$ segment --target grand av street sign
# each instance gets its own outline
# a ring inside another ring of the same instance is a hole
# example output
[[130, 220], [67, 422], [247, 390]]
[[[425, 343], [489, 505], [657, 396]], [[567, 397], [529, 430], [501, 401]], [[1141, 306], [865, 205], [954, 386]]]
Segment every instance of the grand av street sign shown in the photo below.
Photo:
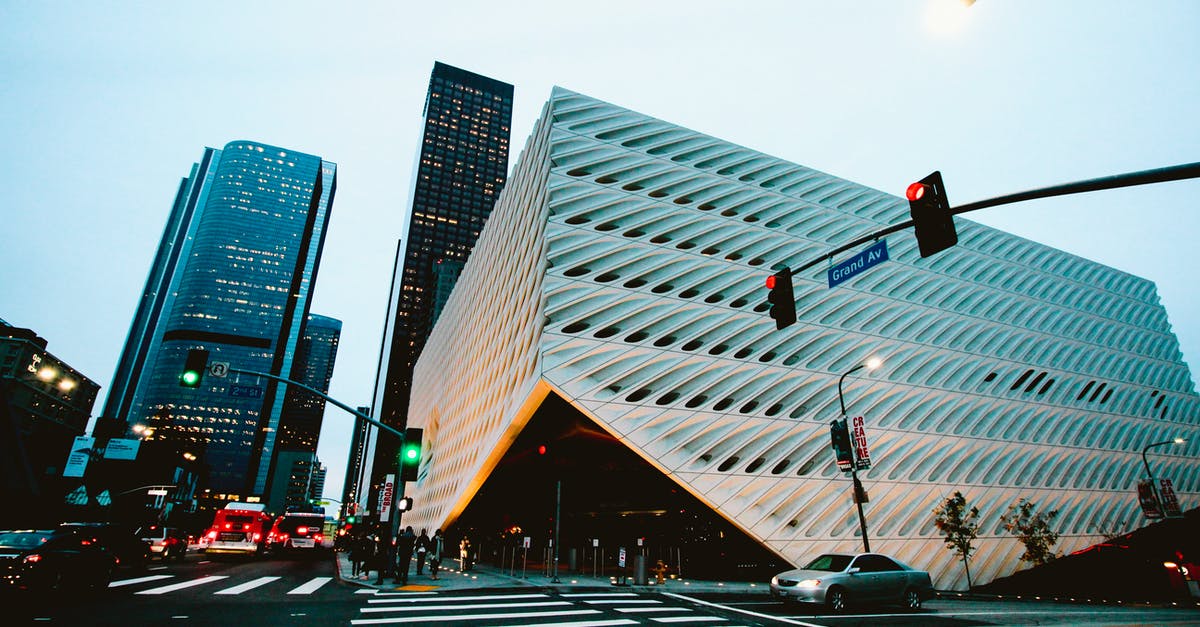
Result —
[[847, 260], [830, 267], [827, 274], [829, 287], [832, 288], [850, 279], [868, 269], [888, 260], [888, 254], [886, 240], [881, 239], [856, 255]]

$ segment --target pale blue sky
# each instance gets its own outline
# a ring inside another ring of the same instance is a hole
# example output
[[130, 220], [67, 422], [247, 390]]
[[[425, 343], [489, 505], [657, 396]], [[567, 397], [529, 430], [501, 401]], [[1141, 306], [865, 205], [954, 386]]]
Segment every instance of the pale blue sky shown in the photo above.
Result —
[[[930, 6], [956, 0], [762, 1], [456, 2], [452, 3], [362, 2], [0, 2], [0, 8], [0, 136], [0, 317], [47, 337], [51, 351], [102, 385], [99, 411], [179, 180], [207, 147], [247, 138], [318, 155], [339, 164], [339, 185], [312, 310], [345, 322], [331, 394], [350, 405], [367, 404], [373, 384], [396, 240], [400, 234], [429, 72], [440, 61], [514, 84], [513, 161], [554, 84], [898, 195], [910, 181], [940, 168], [954, 205], [1049, 184], [1200, 160], [1200, 1], [982, 0], [961, 13], [958, 27], [928, 25]], [[1189, 365], [1200, 366], [1200, 296], [1193, 253], [1200, 235], [1200, 180], [1002, 206], [969, 215], [974, 219], [1155, 281]], [[319, 454], [330, 467], [326, 495], [339, 497], [351, 418], [335, 409], [327, 413]]]

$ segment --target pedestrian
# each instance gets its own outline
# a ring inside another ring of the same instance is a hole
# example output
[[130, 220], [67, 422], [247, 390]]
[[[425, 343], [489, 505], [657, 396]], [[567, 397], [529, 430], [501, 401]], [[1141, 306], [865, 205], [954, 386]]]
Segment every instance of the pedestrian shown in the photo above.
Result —
[[459, 551], [460, 553], [460, 571], [465, 572], [469, 570], [471, 566], [471, 543], [468, 536], [464, 535], [460, 543]]
[[349, 556], [352, 566], [352, 577], [356, 577], [363, 573], [367, 559], [372, 548], [367, 542], [364, 534], [355, 534], [349, 537]]
[[419, 575], [423, 574], [426, 559], [430, 544], [430, 539], [424, 527], [415, 542], [415, 546], [416, 564], [417, 568], [416, 573]]
[[377, 554], [378, 546], [377, 530], [373, 530], [363, 535], [361, 539], [360, 554], [363, 560], [362, 567], [360, 571], [360, 580], [368, 581], [370, 570], [378, 566]]
[[428, 554], [431, 578], [435, 580], [438, 579], [437, 573], [444, 554], [444, 539], [442, 535], [442, 530], [437, 529], [430, 541], [430, 548]]
[[375, 560], [378, 570], [375, 585], [382, 585], [384, 577], [387, 575], [392, 566], [393, 557], [392, 544], [389, 531], [386, 526], [381, 526], [376, 533], [376, 551]]
[[414, 550], [416, 537], [411, 526], [407, 526], [401, 535], [397, 538], [396, 549], [396, 567], [395, 582], [403, 585], [407, 585], [410, 565]]

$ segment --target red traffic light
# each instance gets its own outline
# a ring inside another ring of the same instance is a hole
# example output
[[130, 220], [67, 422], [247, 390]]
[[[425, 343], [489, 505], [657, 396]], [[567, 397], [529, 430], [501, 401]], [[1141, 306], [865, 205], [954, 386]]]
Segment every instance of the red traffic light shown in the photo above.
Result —
[[775, 289], [776, 285], [776, 275], [769, 275], [766, 279], [766, 287], [771, 290]]
[[921, 182], [914, 182], [906, 189], [906, 198], [910, 201], [916, 201], [921, 199], [925, 194], [927, 186]]
[[541, 455], [545, 455], [547, 450], [546, 446], [544, 445], [539, 445], [537, 449], [538, 454]]

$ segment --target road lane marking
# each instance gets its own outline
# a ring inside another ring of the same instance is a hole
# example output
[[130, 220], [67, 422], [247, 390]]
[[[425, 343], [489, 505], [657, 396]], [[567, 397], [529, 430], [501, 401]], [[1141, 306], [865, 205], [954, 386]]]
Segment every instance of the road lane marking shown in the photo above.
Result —
[[303, 585], [299, 586], [288, 592], [289, 595], [298, 595], [311, 594], [333, 579], [331, 577], [316, 577]]
[[427, 611], [493, 609], [498, 608], [543, 607], [573, 605], [568, 601], [542, 601], [540, 602], [505, 603], [468, 604], [454, 605], [392, 607], [375, 607], [361, 608], [360, 612], [366, 613]]
[[[598, 610], [583, 609], [579, 610], [556, 611], [550, 612], [525, 612], [486, 614], [468, 614], [436, 616], [436, 621], [465, 620], [526, 619], [531, 618], [554, 617], [562, 617], [575, 615], [600, 614]], [[374, 619], [357, 619], [351, 620], [351, 625], [389, 624], [410, 623], [428, 623], [431, 618], [427, 615], [420, 616], [384, 618]]]
[[583, 621], [560, 622], [554, 623], [541, 623], [537, 627], [606, 627], [624, 625], [634, 625], [639, 624], [635, 621], [624, 619], [611, 619], [607, 620]]
[[634, 597], [638, 596], [637, 593], [627, 592], [619, 592], [615, 593], [605, 592], [594, 592], [592, 593], [573, 593], [561, 594], [562, 597]]
[[471, 596], [437, 597], [424, 596], [404, 598], [395, 598], [373, 599], [368, 600], [368, 604], [397, 603], [417, 603], [415, 602], [445, 603], [465, 601], [476, 601], [518, 599], [548, 598], [547, 594], [502, 594], [500, 595], [477, 595]]
[[146, 582], [164, 579], [168, 579], [174, 577], [174, 575], [152, 575], [154, 576], [149, 576], [111, 582], [107, 587], [112, 588]]
[[190, 587], [206, 584], [215, 581], [227, 578], [227, 576], [211, 575], [197, 579], [152, 589], [140, 591], [135, 594], [142, 595], [156, 595], [163, 594]]
[[651, 618], [651, 620], [661, 623], [679, 623], [718, 622], [728, 622], [728, 620], [722, 617], [710, 616], [678, 616], [674, 617]]
[[592, 600], [584, 600], [585, 603], [598, 605], [603, 604], [639, 604], [648, 605], [661, 604], [662, 601], [651, 599], [596, 599]]
[[665, 612], [688, 611], [692, 611], [686, 608], [672, 607], [667, 607], [641, 607], [619, 608], [614, 608], [616, 611], [624, 613], [658, 613]]
[[604, 621], [582, 621], [560, 622], [545, 622], [539, 623], [538, 627], [607, 627], [619, 625], [637, 625], [637, 621], [632, 621], [628, 619], [612, 619]]
[[720, 604], [713, 603], [690, 597], [673, 593], [663, 592], [662, 595], [690, 602], [700, 605], [716, 608], [728, 611], [765, 619], [782, 622], [794, 625], [799, 625], [803, 627], [826, 627], [820, 624], [798, 621], [787, 618], [760, 613]]
[[236, 595], [279, 579], [282, 578], [279, 576], [264, 576], [239, 585], [218, 591], [213, 594], [226, 595]]

